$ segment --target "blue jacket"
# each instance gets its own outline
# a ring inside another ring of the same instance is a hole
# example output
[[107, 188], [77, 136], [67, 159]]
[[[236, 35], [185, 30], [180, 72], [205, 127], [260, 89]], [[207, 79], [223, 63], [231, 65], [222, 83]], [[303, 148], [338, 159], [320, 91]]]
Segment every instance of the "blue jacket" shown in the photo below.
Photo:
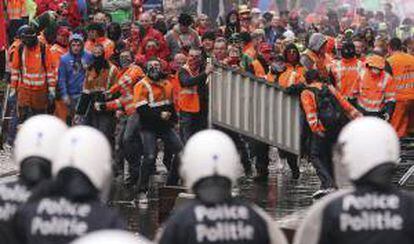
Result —
[[80, 54], [80, 57], [76, 58], [69, 52], [61, 57], [58, 72], [58, 91], [60, 96], [73, 96], [80, 95], [82, 91], [87, 66], [92, 62], [93, 56], [85, 51]]

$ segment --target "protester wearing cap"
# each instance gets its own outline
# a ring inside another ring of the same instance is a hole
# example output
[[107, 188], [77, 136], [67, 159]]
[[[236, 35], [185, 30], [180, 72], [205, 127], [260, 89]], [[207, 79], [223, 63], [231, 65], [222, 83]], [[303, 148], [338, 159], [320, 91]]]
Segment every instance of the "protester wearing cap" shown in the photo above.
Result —
[[84, 50], [84, 39], [82, 35], [78, 33], [73, 33], [69, 39], [69, 52], [61, 57], [58, 72], [58, 99], [61, 99], [64, 103], [66, 105], [61, 107], [63, 116], [66, 108], [68, 110], [66, 113], [67, 115], [61, 118], [69, 123], [71, 119], [75, 107], [80, 97], [82, 90], [83, 83], [85, 79], [86, 68], [92, 61], [92, 55], [88, 52]]

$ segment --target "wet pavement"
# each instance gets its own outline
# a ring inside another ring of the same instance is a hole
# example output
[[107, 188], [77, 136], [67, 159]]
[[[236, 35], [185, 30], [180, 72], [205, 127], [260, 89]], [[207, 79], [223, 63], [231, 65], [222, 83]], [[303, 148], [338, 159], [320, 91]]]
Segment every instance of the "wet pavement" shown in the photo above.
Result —
[[[239, 182], [239, 187], [234, 190], [240, 197], [254, 203], [263, 208], [266, 212], [270, 214], [274, 220], [279, 221], [286, 216], [290, 215], [306, 208], [312, 204], [311, 194], [319, 188], [319, 182], [315, 174], [310, 165], [306, 164], [301, 165], [301, 177], [297, 180], [292, 180], [290, 174], [287, 164], [276, 159], [269, 166], [270, 173], [269, 180], [263, 183], [254, 182], [252, 178], [242, 177]], [[140, 205], [132, 199], [138, 195], [134, 193], [134, 189], [126, 189], [119, 183], [115, 185], [115, 190], [113, 194], [113, 199], [110, 204], [119, 209], [122, 214], [127, 218], [130, 230], [134, 232], [138, 232], [149, 238], [153, 238], [157, 230], [161, 226], [165, 213], [165, 205], [174, 204], [174, 197], [169, 190], [162, 189], [166, 175], [162, 174], [155, 177], [152, 182], [151, 192], [149, 194], [149, 203], [144, 205]]]

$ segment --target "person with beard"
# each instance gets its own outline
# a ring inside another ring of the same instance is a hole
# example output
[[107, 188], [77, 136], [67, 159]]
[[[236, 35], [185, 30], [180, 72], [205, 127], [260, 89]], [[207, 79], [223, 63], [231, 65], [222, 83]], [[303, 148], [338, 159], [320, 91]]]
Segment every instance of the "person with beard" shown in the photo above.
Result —
[[179, 161], [178, 154], [182, 148], [182, 143], [179, 137], [174, 130], [177, 120], [176, 112], [174, 108], [173, 93], [173, 86], [162, 70], [160, 60], [153, 58], [147, 62], [146, 71], [146, 76], [134, 86], [134, 102], [136, 105], [136, 110], [140, 118], [141, 128], [140, 133], [143, 144], [143, 148], [144, 158], [141, 166], [141, 170], [139, 186], [139, 201], [143, 203], [147, 201], [147, 195], [150, 177], [154, 172], [156, 158], [157, 138], [161, 138], [168, 151], [175, 155], [174, 159], [169, 166], [169, 175], [167, 181], [167, 185], [177, 185], [179, 178], [178, 173]]
[[330, 76], [333, 83], [340, 94], [349, 100], [354, 100], [354, 91], [358, 85], [360, 81], [360, 75], [363, 70], [363, 63], [359, 60], [356, 57], [355, 45], [351, 41], [346, 41], [342, 43], [341, 52], [341, 60], [335, 60], [330, 67]]
[[189, 137], [198, 131], [207, 128], [208, 100], [208, 88], [206, 82], [209, 74], [213, 73], [213, 65], [209, 63], [206, 64], [202, 57], [202, 51], [196, 47], [192, 47], [189, 52], [187, 64], [182, 67], [179, 72], [179, 78], [181, 89], [179, 96], [180, 117], [179, 121], [181, 137], [184, 143], [188, 140]]
[[17, 97], [17, 101], [19, 122], [21, 123], [33, 115], [47, 113], [47, 110], [56, 97], [56, 85], [55, 72], [53, 68], [53, 64], [52, 55], [49, 49], [44, 44], [39, 42], [37, 35], [33, 27], [25, 28], [21, 36], [22, 42], [14, 53], [10, 66], [11, 70], [11, 84], [10, 97]]
[[114, 113], [110, 111], [105, 111], [102, 107], [97, 105], [95, 102], [103, 102], [105, 98], [104, 94], [112, 85], [116, 83], [118, 74], [119, 72], [117, 67], [105, 59], [104, 54], [104, 47], [101, 45], [95, 45], [93, 52], [93, 58], [91, 63], [87, 69], [80, 102], [78, 103], [77, 114], [83, 115], [85, 120], [84, 124], [91, 126], [104, 133], [108, 140], [111, 142], [113, 141], [113, 135], [115, 127], [115, 122]]
[[240, 33], [240, 22], [238, 12], [235, 10], [233, 10], [229, 12], [226, 17], [226, 25], [224, 29], [224, 35], [228, 40], [233, 34], [237, 33]]
[[65, 107], [68, 111], [68, 114], [65, 119], [69, 125], [71, 124], [75, 110], [75, 106], [76, 106], [80, 98], [84, 81], [85, 80], [86, 68], [92, 61], [92, 55], [84, 50], [84, 41], [83, 36], [77, 33], [73, 33], [69, 39], [69, 52], [61, 57], [59, 66], [58, 71], [58, 89], [59, 99], [61, 99], [65, 105]]
[[353, 43], [355, 47], [355, 52], [356, 58], [358, 58], [361, 62], [365, 62], [366, 56], [366, 45], [364, 41], [360, 38], [353, 38]]
[[17, 209], [27, 201], [35, 189], [43, 182], [51, 177], [52, 173], [52, 163], [61, 135], [67, 130], [67, 126], [61, 121], [54, 116], [46, 115], [38, 115], [29, 119], [23, 124], [18, 133], [15, 141], [13, 153], [14, 155], [14, 161], [19, 168], [19, 173], [16, 178], [8, 182], [0, 183], [0, 207], [2, 214], [0, 220], [0, 238], [3, 243], [12, 244], [14, 239], [13, 234], [12, 221]]
[[[96, 102], [94, 106], [99, 108], [103, 111], [116, 111], [122, 113], [119, 120], [119, 132], [115, 139], [115, 150], [117, 161], [115, 166], [116, 174], [123, 175], [124, 169], [123, 167], [124, 163], [123, 159], [125, 158], [129, 164], [129, 177], [125, 182], [128, 187], [133, 185], [138, 181], [140, 163], [142, 154], [142, 143], [139, 134], [139, 119], [138, 115], [135, 111], [135, 105], [133, 101], [133, 88], [136, 83], [145, 76], [145, 75], [141, 68], [134, 63], [134, 58], [132, 52], [128, 50], [123, 50], [120, 55], [120, 62], [121, 68], [119, 78], [115, 84], [105, 93], [105, 102]], [[115, 95], [120, 93], [119, 98]]]

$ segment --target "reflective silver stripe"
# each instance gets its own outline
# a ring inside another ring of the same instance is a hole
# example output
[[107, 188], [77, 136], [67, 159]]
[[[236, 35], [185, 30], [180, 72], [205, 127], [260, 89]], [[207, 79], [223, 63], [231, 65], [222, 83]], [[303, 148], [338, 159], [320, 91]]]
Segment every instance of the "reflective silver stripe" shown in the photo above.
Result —
[[360, 99], [364, 104], [369, 105], [380, 105], [382, 104], [382, 100], [373, 100], [362, 97]]
[[151, 85], [149, 84], [144, 80], [141, 81], [146, 88], [148, 92], [149, 100], [150, 105], [152, 103], [154, 103], [154, 99], [155, 101], [153, 91]]
[[408, 73], [407, 75], [407, 73], [396, 76], [394, 76], [394, 80], [398, 82], [404, 80], [413, 80], [414, 78], [414, 72], [410, 73]]
[[43, 81], [35, 81], [27, 79], [23, 79], [23, 83], [27, 85], [34, 86], [41, 86], [45, 85], [45, 82]]
[[171, 103], [171, 101], [167, 100], [162, 100], [162, 101], [151, 103], [148, 105], [151, 107], [158, 107], [166, 105], [170, 105]]
[[294, 85], [294, 82], [296, 78], [297, 74], [296, 70], [293, 70], [289, 78], [288, 85], [289, 86]]
[[402, 84], [404, 85], [399, 85], [397, 86], [397, 90], [406, 89], [410, 89], [414, 88], [414, 82], [410, 82], [412, 83]]
[[148, 103], [148, 101], [146, 100], [138, 102], [137, 101], [136, 106], [137, 108], [141, 106], [147, 105]]
[[182, 89], [180, 92], [180, 94], [197, 94], [199, 93], [195, 90], [193, 89]]

